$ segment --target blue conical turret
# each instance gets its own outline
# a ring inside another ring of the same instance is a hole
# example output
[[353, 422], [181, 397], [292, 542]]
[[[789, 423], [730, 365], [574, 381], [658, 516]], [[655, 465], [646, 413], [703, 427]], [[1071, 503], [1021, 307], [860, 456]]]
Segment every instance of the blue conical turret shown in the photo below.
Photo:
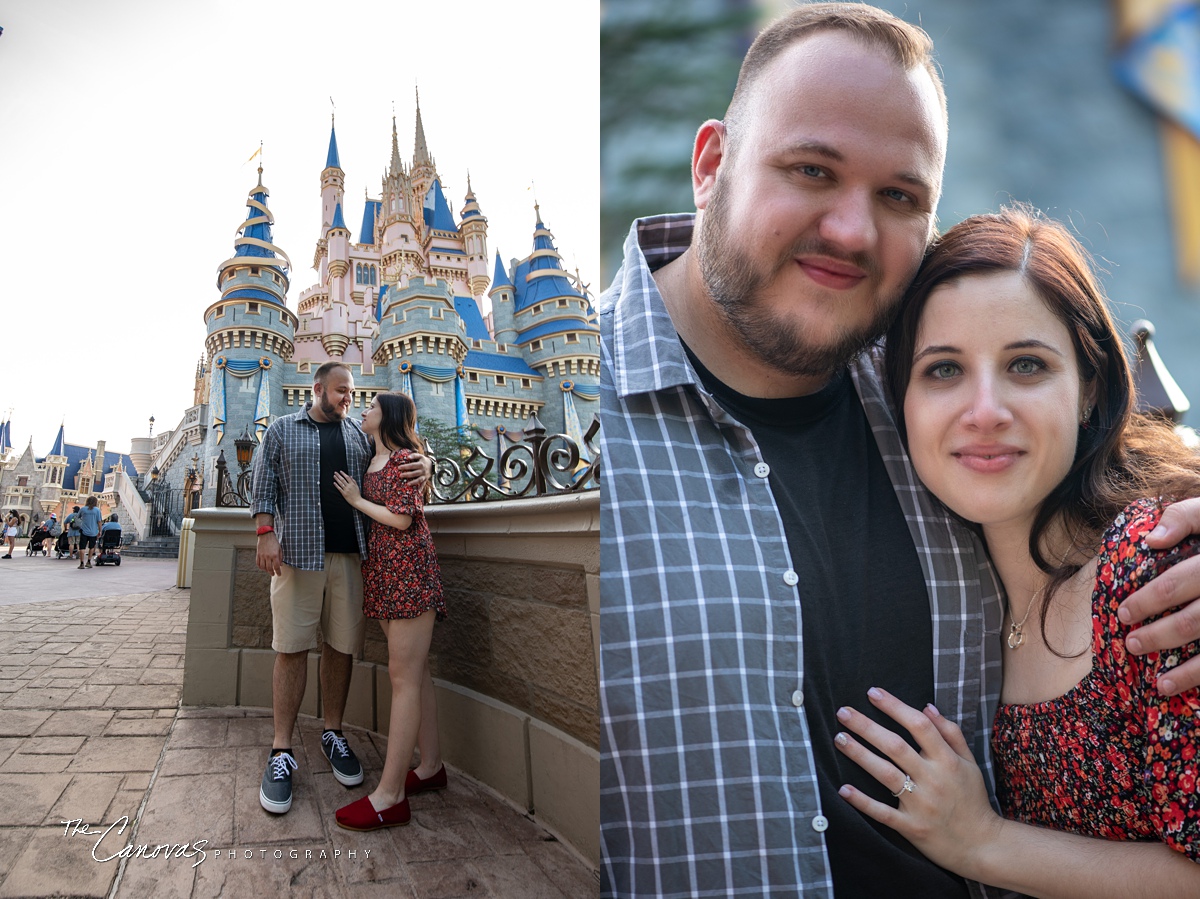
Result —
[[266, 301], [284, 305], [289, 280], [290, 261], [284, 251], [272, 243], [271, 227], [274, 219], [267, 205], [269, 191], [262, 183], [262, 166], [258, 170], [258, 183], [251, 191], [246, 202], [248, 209], [247, 217], [239, 228], [234, 242], [235, 254], [219, 266], [217, 284], [222, 289], [222, 299], [241, 298]]
[[429, 229], [450, 232], [454, 232], [458, 230], [440, 184], [440, 179], [435, 178], [425, 196], [423, 214], [425, 224]]
[[60, 424], [55, 441], [48, 455], [55, 456], [65, 455], [65, 443], [64, 426]]
[[336, 137], [336, 131], [334, 126], [331, 122], [331, 134], [327, 153], [326, 168], [341, 168], [338, 151]]
[[343, 215], [341, 203], [339, 202], [336, 206], [333, 221], [331, 225], [331, 229], [340, 229], [348, 231]]
[[503, 265], [499, 252], [497, 251], [495, 255], [495, 267], [491, 291], [503, 287], [512, 288], [513, 284], [509, 277], [507, 272]]

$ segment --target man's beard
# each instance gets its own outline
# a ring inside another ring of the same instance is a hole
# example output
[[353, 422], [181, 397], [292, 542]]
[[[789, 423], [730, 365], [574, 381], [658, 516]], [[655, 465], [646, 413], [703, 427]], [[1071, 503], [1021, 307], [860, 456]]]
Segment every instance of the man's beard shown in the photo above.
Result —
[[323, 415], [330, 419], [340, 419], [344, 417], [344, 413], [340, 405], [335, 405], [330, 403], [325, 394], [322, 394], [318, 399], [318, 407]]
[[730, 240], [724, 182], [718, 179], [700, 223], [699, 233], [694, 240], [701, 274], [708, 293], [743, 344], [764, 363], [790, 375], [805, 377], [827, 377], [850, 362], [887, 330], [899, 307], [900, 290], [893, 297], [876, 298], [871, 320], [858, 329], [842, 328], [831, 342], [821, 345], [812, 343], [791, 317], [772, 312], [760, 296], [762, 290], [799, 256], [813, 254], [855, 264], [873, 278], [879, 269], [876, 260], [865, 254], [848, 254], [815, 237], [798, 240], [771, 268], [758, 268], [753, 260]]

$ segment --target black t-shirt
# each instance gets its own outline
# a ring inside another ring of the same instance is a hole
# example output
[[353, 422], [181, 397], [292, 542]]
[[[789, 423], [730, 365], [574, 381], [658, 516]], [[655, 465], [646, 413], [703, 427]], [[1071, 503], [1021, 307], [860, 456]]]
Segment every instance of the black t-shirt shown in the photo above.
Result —
[[359, 553], [359, 547], [354, 522], [354, 511], [334, 485], [333, 473], [348, 470], [346, 449], [341, 420], [329, 422], [318, 422], [314, 421], [318, 428], [320, 441], [320, 501], [324, 531], [325, 553]]
[[859, 813], [836, 793], [847, 782], [881, 802], [896, 803], [887, 790], [835, 748], [833, 737], [844, 728], [835, 716], [841, 706], [850, 705], [907, 738], [907, 732], [872, 707], [865, 691], [879, 685], [917, 709], [934, 700], [932, 631], [928, 593], [911, 535], [852, 381], [844, 371], [817, 394], [797, 398], [763, 399], [742, 396], [712, 377], [689, 350], [688, 355], [706, 387], [728, 413], [750, 429], [770, 470], [769, 482], [783, 522], [800, 595], [804, 659], [803, 707], [811, 736], [822, 810], [830, 825], [825, 833], [837, 899], [888, 897], [967, 897], [963, 879], [934, 865], [899, 834]]

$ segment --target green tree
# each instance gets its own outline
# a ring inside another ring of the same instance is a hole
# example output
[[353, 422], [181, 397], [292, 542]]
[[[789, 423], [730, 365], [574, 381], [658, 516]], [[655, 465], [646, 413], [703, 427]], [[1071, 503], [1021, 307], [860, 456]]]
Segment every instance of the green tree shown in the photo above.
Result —
[[745, 0], [610, 0], [605, 4], [601, 32], [601, 61], [602, 285], [606, 288], [620, 262], [622, 246], [632, 219], [647, 215], [692, 209], [690, 170], [691, 143], [700, 124], [706, 119], [722, 117], [734, 87], [740, 62], [755, 30], [758, 10]]

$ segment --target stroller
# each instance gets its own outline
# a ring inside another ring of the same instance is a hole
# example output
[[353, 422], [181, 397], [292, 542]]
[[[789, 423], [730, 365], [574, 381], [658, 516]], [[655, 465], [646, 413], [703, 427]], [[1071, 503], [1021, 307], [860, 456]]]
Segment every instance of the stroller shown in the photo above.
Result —
[[50, 551], [48, 544], [52, 541], [52, 536], [48, 528], [44, 525], [38, 525], [30, 535], [29, 542], [27, 546], [27, 556], [40, 555], [48, 556]]
[[111, 528], [100, 531], [97, 553], [95, 560], [95, 566], [101, 566], [106, 563], [112, 564], [119, 567], [121, 563], [120, 553], [122, 541], [122, 532], [120, 528]]
[[56, 559], [61, 559], [70, 555], [70, 540], [68, 530], [64, 529], [56, 539], [54, 547]]

